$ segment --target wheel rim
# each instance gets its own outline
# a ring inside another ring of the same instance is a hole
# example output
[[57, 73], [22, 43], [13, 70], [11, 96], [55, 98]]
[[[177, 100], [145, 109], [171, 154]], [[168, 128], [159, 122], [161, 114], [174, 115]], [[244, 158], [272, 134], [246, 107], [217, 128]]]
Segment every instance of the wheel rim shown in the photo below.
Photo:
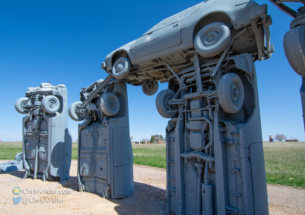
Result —
[[74, 109], [74, 111], [76, 114], [80, 114], [81, 113], [80, 106], [81, 105], [76, 105]]
[[108, 98], [108, 106], [111, 110], [115, 110], [116, 108], [116, 103], [114, 99], [110, 98], [109, 100]]
[[152, 90], [154, 85], [152, 81], [147, 81], [144, 85], [145, 90], [147, 91], [151, 91]]
[[115, 66], [115, 73], [120, 73], [124, 68], [124, 60], [118, 60]]
[[25, 108], [27, 101], [23, 101], [21, 104], [21, 107], [24, 111], [26, 108], [26, 106]]
[[122, 63], [119, 63], [116, 67], [117, 74], [118, 73], [120, 73], [123, 69], [124, 67]]
[[49, 108], [53, 109], [55, 107], [56, 103], [54, 100], [51, 100], [51, 102], [50, 100], [48, 104]]
[[168, 111], [169, 110], [170, 110], [169, 106], [170, 107], [169, 105], [169, 101], [174, 97], [171, 96], [169, 96], [165, 98], [165, 105]]
[[234, 103], [232, 104], [238, 105], [240, 98], [240, 90], [237, 84], [236, 83], [232, 83], [230, 87], [230, 93], [231, 101]]
[[220, 37], [220, 33], [218, 31], [212, 30], [204, 34], [202, 38], [201, 37], [201, 41], [203, 45], [208, 47], [213, 45], [219, 41]]

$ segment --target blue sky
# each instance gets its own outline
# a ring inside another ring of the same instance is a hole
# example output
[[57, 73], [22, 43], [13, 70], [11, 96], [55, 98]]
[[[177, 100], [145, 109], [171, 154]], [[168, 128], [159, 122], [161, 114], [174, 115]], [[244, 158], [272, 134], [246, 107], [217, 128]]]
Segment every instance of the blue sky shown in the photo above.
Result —
[[[20, 141], [22, 136], [21, 121], [24, 116], [16, 112], [14, 105], [17, 99], [23, 97], [27, 88], [39, 86], [43, 82], [49, 82], [54, 85], [64, 84], [68, 87], [69, 104], [79, 100], [79, 90], [97, 80], [106, 77], [106, 73], [100, 68], [100, 64], [108, 53], [121, 46], [139, 37], [154, 25], [163, 19], [201, 2], [193, 0], [184, 1], [180, 0], [110, 1], [54, 1], [8, 1], [0, 0], [0, 84], [1, 88], [0, 135], [0, 141]], [[267, 1], [259, 0], [259, 4], [268, 4], [269, 13], [273, 19], [273, 24], [271, 28], [271, 40], [276, 50], [271, 59], [256, 63], [259, 91], [263, 139], [268, 140], [268, 134], [284, 133], [287, 137], [295, 137], [301, 140], [305, 140], [299, 89], [301, 85], [301, 77], [294, 72], [287, 61], [284, 52], [282, 43], [285, 32], [289, 30], [289, 26], [292, 19]], [[156, 94], [152, 96], [147, 96], [142, 93], [141, 87], [128, 86], [130, 121], [130, 132], [136, 141], [149, 137], [153, 134], [163, 134], [168, 120], [161, 117], [158, 113], [155, 106]], [[69, 119], [69, 127], [74, 141], [77, 137], [77, 123]], [[167, 88], [167, 84], [160, 84], [159, 91]], [[299, 3], [290, 3], [291, 8], [298, 8]]]

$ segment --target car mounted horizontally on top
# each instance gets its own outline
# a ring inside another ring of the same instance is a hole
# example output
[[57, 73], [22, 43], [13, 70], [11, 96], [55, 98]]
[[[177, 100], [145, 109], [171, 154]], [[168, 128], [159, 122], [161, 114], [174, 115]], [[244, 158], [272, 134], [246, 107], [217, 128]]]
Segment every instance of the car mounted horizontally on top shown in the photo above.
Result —
[[193, 65], [194, 61], [194, 56], [197, 52], [200, 58], [200, 62], [208, 62], [225, 56], [246, 53], [250, 53], [254, 59], [264, 60], [270, 58], [271, 54], [274, 50], [273, 46], [270, 42], [270, 38], [269, 27], [272, 23], [271, 17], [267, 15], [267, 5], [259, 5], [253, 1], [249, 0], [209, 0], [198, 4], [181, 12], [163, 20], [148, 31], [139, 38], [115, 50], [107, 55], [101, 66], [107, 73], [111, 73], [116, 79], [123, 79], [129, 84], [136, 86], [142, 85], [143, 92], [148, 95], [153, 95], [158, 89], [158, 85], [157, 81], [166, 82], [174, 75]]

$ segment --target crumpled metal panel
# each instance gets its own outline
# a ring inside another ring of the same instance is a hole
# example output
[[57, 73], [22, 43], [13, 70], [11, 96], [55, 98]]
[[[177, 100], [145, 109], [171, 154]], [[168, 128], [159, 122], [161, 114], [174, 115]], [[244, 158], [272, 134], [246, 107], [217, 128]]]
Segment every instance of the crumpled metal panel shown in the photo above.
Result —
[[[3, 163], [0, 164], [0, 173], [11, 172], [16, 171], [23, 170], [23, 160], [21, 159], [16, 159], [15, 157], [15, 160]], [[20, 156], [23, 157], [22, 153], [19, 153], [15, 156], [19, 156], [18, 157]]]

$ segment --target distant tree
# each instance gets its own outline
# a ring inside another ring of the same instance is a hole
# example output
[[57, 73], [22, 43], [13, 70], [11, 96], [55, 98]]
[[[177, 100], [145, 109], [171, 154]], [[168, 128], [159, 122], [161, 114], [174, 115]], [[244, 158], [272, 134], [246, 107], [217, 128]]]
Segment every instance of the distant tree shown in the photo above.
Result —
[[142, 144], [143, 143], [147, 144], [148, 140], [147, 138], [143, 138], [142, 140]]
[[152, 135], [151, 138], [150, 142], [153, 143], [155, 142], [155, 135]]
[[160, 135], [155, 135], [155, 140], [158, 144], [161, 140]]
[[287, 139], [285, 135], [283, 134], [276, 134], [274, 138], [274, 139], [278, 139], [276, 140], [281, 141]]
[[164, 141], [164, 139], [162, 135], [160, 135], [161, 141]]

